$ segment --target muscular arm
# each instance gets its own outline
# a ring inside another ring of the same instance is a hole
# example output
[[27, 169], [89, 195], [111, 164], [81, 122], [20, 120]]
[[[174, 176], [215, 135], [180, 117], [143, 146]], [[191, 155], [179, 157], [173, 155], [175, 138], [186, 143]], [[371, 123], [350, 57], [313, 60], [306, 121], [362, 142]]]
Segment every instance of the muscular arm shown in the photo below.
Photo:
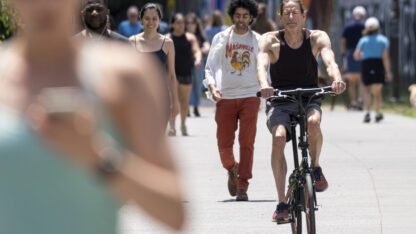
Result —
[[269, 55], [271, 52], [273, 40], [272, 39], [272, 35], [270, 34], [266, 34], [262, 35], [259, 41], [259, 53], [257, 57], [257, 67], [258, 79], [260, 86], [261, 90], [261, 94], [263, 98], [267, 98], [273, 95], [273, 88], [269, 85], [267, 77], [269, 76], [267, 74], [270, 61], [270, 59]]
[[327, 69], [328, 76], [334, 81], [332, 85], [334, 91], [338, 94], [342, 93], [345, 89], [345, 84], [342, 80], [342, 77], [338, 66], [335, 61], [334, 53], [331, 47], [331, 42], [329, 36], [325, 32], [321, 31], [314, 31], [312, 35], [311, 35], [316, 42], [313, 46], [317, 49], [318, 54], [320, 53], [322, 60], [325, 65]]
[[269, 55], [269, 51], [271, 48], [272, 41], [268, 34], [265, 34], [260, 37], [259, 44], [259, 52], [257, 56], [257, 73], [259, 83], [261, 88], [269, 87], [269, 85], [267, 79], [267, 72], [270, 61]]

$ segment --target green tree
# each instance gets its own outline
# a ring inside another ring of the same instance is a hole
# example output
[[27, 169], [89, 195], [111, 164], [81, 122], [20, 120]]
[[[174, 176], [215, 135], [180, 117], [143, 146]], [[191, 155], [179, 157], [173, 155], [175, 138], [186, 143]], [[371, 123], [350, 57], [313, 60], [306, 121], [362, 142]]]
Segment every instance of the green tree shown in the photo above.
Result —
[[10, 9], [7, 4], [6, 0], [0, 0], [0, 42], [10, 37], [13, 33], [15, 29], [15, 25], [12, 19], [12, 14]]

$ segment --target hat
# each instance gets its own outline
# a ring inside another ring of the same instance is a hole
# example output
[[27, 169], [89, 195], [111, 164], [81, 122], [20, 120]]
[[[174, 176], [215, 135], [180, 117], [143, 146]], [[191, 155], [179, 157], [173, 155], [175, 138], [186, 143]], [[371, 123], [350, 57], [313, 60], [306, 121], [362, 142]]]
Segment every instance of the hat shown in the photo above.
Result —
[[357, 6], [353, 9], [352, 14], [355, 17], [365, 17], [367, 12], [366, 13], [366, 9], [362, 6]]
[[377, 18], [373, 17], [368, 18], [365, 22], [365, 29], [368, 30], [372, 31], [374, 30], [378, 30], [380, 26], [380, 24]]

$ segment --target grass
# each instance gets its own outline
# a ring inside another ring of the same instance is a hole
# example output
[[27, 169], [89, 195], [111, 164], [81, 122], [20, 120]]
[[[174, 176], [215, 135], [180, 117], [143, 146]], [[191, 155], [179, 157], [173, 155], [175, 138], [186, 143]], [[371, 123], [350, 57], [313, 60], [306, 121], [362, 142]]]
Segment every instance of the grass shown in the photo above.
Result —
[[[410, 106], [409, 101], [409, 93], [407, 92], [401, 92], [402, 95], [400, 101], [398, 102], [389, 101], [389, 97], [385, 94], [384, 101], [382, 108], [382, 112], [395, 114], [404, 116], [414, 118], [416, 119], [416, 108]], [[345, 107], [347, 102], [348, 102], [348, 98], [346, 93], [345, 93], [335, 99], [335, 104], [337, 108], [341, 108]], [[331, 106], [332, 98], [330, 97], [326, 97], [323, 104], [329, 108]]]

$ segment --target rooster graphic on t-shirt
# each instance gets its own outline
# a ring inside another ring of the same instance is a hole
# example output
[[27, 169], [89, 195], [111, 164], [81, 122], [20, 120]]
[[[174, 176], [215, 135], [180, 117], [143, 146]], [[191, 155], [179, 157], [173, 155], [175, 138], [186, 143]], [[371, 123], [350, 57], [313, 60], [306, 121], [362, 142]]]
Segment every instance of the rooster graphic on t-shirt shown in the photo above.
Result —
[[253, 47], [245, 45], [239, 44], [228, 44], [226, 50], [226, 59], [231, 58], [230, 63], [230, 64], [232, 68], [231, 74], [239, 73], [237, 75], [241, 76], [243, 71], [249, 67], [251, 63], [251, 59], [250, 52], [253, 51]]

